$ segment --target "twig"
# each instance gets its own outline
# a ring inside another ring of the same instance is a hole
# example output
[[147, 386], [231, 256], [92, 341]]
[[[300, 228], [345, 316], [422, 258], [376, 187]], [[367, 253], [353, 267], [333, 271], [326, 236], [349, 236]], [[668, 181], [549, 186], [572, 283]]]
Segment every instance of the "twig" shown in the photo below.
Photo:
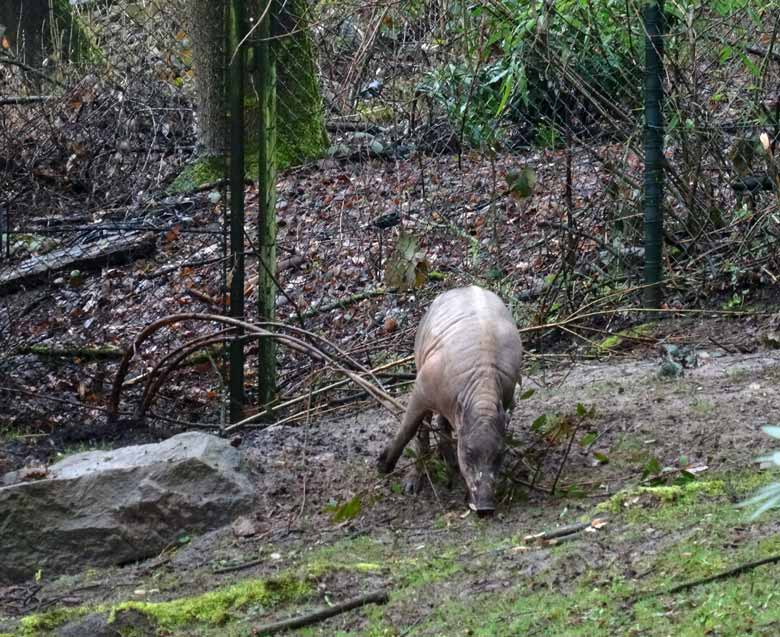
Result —
[[105, 408], [97, 405], [77, 403], [66, 399], [62, 399], [27, 390], [13, 388], [6, 386], [0, 386], [0, 393], [6, 392], [24, 395], [43, 400], [50, 401], [85, 410], [94, 410], [107, 413], [110, 417], [129, 416], [133, 415], [129, 412], [122, 412], [109, 408]]
[[348, 306], [366, 299], [378, 296], [382, 296], [386, 294], [387, 290], [380, 288], [381, 289], [370, 290], [355, 294], [345, 299], [339, 300], [332, 303], [311, 308], [303, 313], [303, 318], [310, 318], [318, 314], [330, 311], [334, 309], [340, 308], [344, 309]]
[[[161, 328], [185, 321], [197, 321], [219, 323], [243, 329], [249, 338], [273, 338], [291, 349], [304, 353], [318, 361], [331, 363], [335, 369], [347, 376], [371, 395], [374, 399], [394, 413], [399, 414], [404, 411], [403, 406], [382, 388], [373, 384], [347, 368], [337, 360], [320, 349], [301, 339], [287, 334], [279, 334], [235, 318], [212, 314], [181, 313], [167, 316], [157, 320], [148, 326], [137, 335], [132, 345], [127, 349], [116, 375], [109, 405], [110, 420], [115, 421], [118, 414], [121, 391], [131, 361], [142, 344]], [[299, 334], [305, 334], [325, 342], [323, 338], [301, 329], [285, 326]], [[332, 348], [338, 350], [336, 346], [331, 344]]]
[[673, 587], [665, 591], [656, 592], [651, 595], [655, 596], [674, 594], [686, 590], [705, 584], [735, 576], [740, 575], [757, 567], [762, 565], [780, 562], [780, 554], [759, 560], [743, 564], [723, 572], [704, 578], [683, 583]]
[[589, 453], [590, 451], [600, 439], [611, 431], [612, 427], [608, 427], [602, 431], [588, 444], [584, 450], [585, 453]]
[[[262, 418], [284, 408], [306, 401], [310, 395], [306, 394], [272, 406], [267, 409], [252, 416], [252, 420]], [[413, 356], [406, 357], [377, 367], [369, 371], [376, 373], [390, 368], [408, 363], [414, 360]], [[343, 379], [311, 392], [311, 397], [345, 385], [349, 382], [349, 379]], [[245, 420], [231, 425], [225, 428], [225, 433], [228, 433], [245, 425], [251, 423]], [[262, 429], [282, 423], [278, 422], [269, 425], [261, 425]], [[300, 414], [296, 414], [296, 419], [299, 415]]]
[[561, 462], [558, 468], [553, 484], [551, 488], [551, 493], [555, 494], [556, 487], [562, 473], [564, 467], [568, 459], [573, 442], [579, 426], [575, 426], [571, 434], [565, 453], [564, 457]]
[[16, 104], [21, 105], [39, 103], [49, 101], [57, 98], [51, 95], [39, 95], [37, 96], [16, 96], [0, 97], [0, 106], [7, 105], [12, 105]]
[[232, 565], [212, 570], [212, 574], [222, 574], [226, 573], [233, 572], [245, 569], [261, 564], [267, 561], [267, 558], [259, 558], [257, 559], [248, 561], [240, 564]]
[[16, 59], [7, 52], [0, 52], [0, 63], [10, 64], [11, 65], [16, 66], [50, 83], [63, 88], [67, 88], [63, 83], [51, 77], [47, 74], [27, 64]]
[[591, 527], [593, 523], [593, 521], [582, 523], [578, 523], [557, 528], [557, 529], [536, 534], [529, 535], [524, 537], [524, 541], [546, 541], [572, 535], [577, 534]]
[[[136, 419], [140, 421], [150, 406], [153, 399], [168, 376], [199, 350], [230, 340], [229, 336], [235, 329], [228, 328], [213, 334], [199, 337], [170, 352], [156, 363], [154, 368], [146, 375], [149, 379], [143, 393], [141, 406], [136, 414]], [[167, 368], [163, 366], [170, 361]]]
[[737, 352], [724, 344], [715, 339], [714, 337], [710, 336], [709, 339], [710, 342], [719, 347], [729, 354], [733, 354], [737, 353]]
[[553, 222], [545, 221], [541, 221], [536, 224], [540, 227], [544, 228], [544, 227], [563, 230], [569, 233], [575, 234], [594, 241], [599, 247], [609, 252], [614, 256], [619, 259], [623, 258], [621, 254], [614, 248], [605, 242], [600, 238], [593, 234], [575, 227]]
[[388, 600], [388, 595], [386, 591], [377, 591], [368, 594], [353, 598], [345, 602], [304, 615], [273, 623], [258, 626], [253, 629], [253, 635], [269, 635], [310, 625], [351, 610], [369, 604], [385, 604]]
[[411, 633], [413, 629], [417, 627], [421, 622], [425, 620], [429, 617], [431, 613], [429, 612], [419, 617], [411, 624], [401, 633], [400, 633], [398, 637], [405, 637]]
[[186, 268], [193, 268], [218, 263], [226, 260], [230, 257], [218, 257], [214, 258], [182, 263], [168, 266], [149, 274], [143, 275], [143, 278], [149, 280], [175, 272], [178, 270]]

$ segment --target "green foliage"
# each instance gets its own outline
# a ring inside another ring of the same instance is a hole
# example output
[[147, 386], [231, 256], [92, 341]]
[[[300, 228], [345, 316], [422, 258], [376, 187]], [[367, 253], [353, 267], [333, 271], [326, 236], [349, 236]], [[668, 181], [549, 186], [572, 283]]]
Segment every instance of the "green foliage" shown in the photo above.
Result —
[[441, 65], [431, 70], [418, 88], [418, 92], [429, 97], [443, 110], [452, 126], [466, 144], [484, 150], [496, 150], [504, 124], [544, 123], [536, 132], [535, 143], [555, 147], [562, 141], [558, 126], [568, 126], [573, 112], [587, 110], [577, 106], [580, 99], [635, 105], [641, 95], [638, 89], [641, 67], [637, 52], [643, 43], [636, 5], [624, 0], [561, 0], [546, 10], [524, 0], [507, 0], [490, 5], [482, 3], [452, 3], [450, 30], [466, 44], [466, 61]]
[[387, 261], [385, 271], [385, 282], [388, 287], [403, 290], [411, 290], [422, 286], [428, 278], [429, 266], [424, 254], [420, 249], [417, 238], [409, 233], [401, 232], [394, 251]]
[[507, 171], [506, 176], [507, 185], [511, 196], [517, 200], [522, 200], [531, 196], [537, 182], [536, 173], [531, 167], [525, 167], [520, 170], [512, 169]]
[[357, 495], [347, 501], [339, 504], [332, 504], [327, 506], [326, 508], [332, 515], [332, 521], [335, 523], [339, 523], [353, 518], [360, 514], [362, 507], [362, 501], [361, 496]]
[[[756, 507], [751, 517], [754, 519], [771, 509], [780, 507], [780, 482], [775, 482], [764, 487], [749, 499], [739, 505], [745, 507]], [[780, 466], [780, 451], [775, 451], [758, 459], [761, 461], [772, 463], [773, 465]], [[763, 429], [765, 433], [774, 438], [780, 438], [780, 426], [765, 426]]]

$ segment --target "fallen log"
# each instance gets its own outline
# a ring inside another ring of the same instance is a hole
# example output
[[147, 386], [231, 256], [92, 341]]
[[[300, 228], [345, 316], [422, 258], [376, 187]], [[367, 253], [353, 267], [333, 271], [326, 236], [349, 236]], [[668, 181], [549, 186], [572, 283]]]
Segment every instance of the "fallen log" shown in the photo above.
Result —
[[269, 635], [310, 625], [367, 604], [385, 604], [388, 600], [388, 595], [386, 591], [378, 591], [360, 596], [334, 606], [316, 611], [310, 614], [273, 623], [254, 627], [253, 634], [260, 636]]
[[84, 270], [96, 270], [106, 266], [122, 263], [149, 255], [154, 251], [157, 238], [156, 233], [146, 232], [132, 232], [125, 234], [108, 235], [95, 242], [56, 250], [47, 254], [30, 258], [20, 263], [11, 265], [0, 270], [0, 296], [23, 287], [39, 284], [49, 276], [63, 271]]

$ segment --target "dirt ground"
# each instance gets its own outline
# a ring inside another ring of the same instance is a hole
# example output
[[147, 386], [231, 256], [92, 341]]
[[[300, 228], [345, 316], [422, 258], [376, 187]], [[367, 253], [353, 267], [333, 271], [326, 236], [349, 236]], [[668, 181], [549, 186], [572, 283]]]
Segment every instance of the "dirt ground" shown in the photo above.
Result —
[[[242, 445], [256, 474], [260, 506], [250, 514], [257, 533], [240, 539], [228, 528], [194, 539], [177, 550], [141, 564], [50, 579], [0, 591], [0, 630], [49, 634], [19, 620], [66, 608], [52, 626], [92, 610], [131, 600], [154, 603], [185, 599], [248, 581], [299, 574], [311, 587], [303, 599], [274, 609], [257, 602], [234, 603], [220, 622], [163, 620], [147, 634], [257, 634], [257, 624], [335, 603], [376, 588], [390, 590], [390, 602], [337, 616], [295, 633], [305, 635], [499, 635], [524, 634], [576, 635], [769, 634], [780, 619], [767, 603], [744, 623], [720, 615], [745, 602], [745, 585], [756, 600], [772, 581], [754, 575], [729, 579], [720, 589], [711, 584], [670, 599], [641, 597], [649, 589], [660, 589], [777, 552], [778, 516], [770, 514], [755, 523], [732, 505], [772, 478], [758, 469], [754, 458], [774, 445], [760, 427], [780, 420], [780, 354], [758, 345], [763, 327], [742, 320], [687, 320], [656, 323], [654, 332], [668, 343], [693, 345], [699, 361], [679, 378], [660, 378], [661, 362], [657, 347], [644, 345], [609, 359], [543, 369], [532, 359], [522, 390], [536, 389], [530, 398], [519, 401], [512, 416], [512, 436], [520, 449], [513, 482], [507, 477], [497, 517], [480, 521], [466, 510], [462, 485], [449, 489], [434, 477], [420, 496], [404, 496], [399, 487], [407, 460], [395, 475], [380, 481], [373, 461], [395, 430], [396, 420], [381, 409], [362, 409], [349, 416], [292, 427], [278, 426], [245, 434]], [[566, 416], [580, 424], [553, 495], [548, 492], [564, 459], [566, 442], [549, 446], [532, 489], [524, 483], [535, 479], [521, 467], [541, 444], [531, 426], [542, 414]], [[526, 535], [601, 517], [605, 525], [559, 545], [531, 546]], [[332, 507], [354, 499], [361, 504], [358, 514], [336, 523]], [[721, 605], [702, 619], [695, 610], [717, 602]], [[653, 613], [667, 616], [668, 627], [651, 620]], [[590, 413], [576, 420], [578, 402]], [[686, 470], [694, 482], [675, 482]]]

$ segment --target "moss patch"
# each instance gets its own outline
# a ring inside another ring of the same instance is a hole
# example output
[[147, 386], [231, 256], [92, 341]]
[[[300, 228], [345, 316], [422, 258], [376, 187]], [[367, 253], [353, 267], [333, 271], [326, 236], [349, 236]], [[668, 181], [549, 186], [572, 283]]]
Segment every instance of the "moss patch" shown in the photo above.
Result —
[[214, 182], [223, 178], [226, 172], [226, 167], [224, 158], [220, 157], [202, 157], [187, 165], [166, 190], [167, 194], [177, 194], [191, 192], [205, 184]]
[[120, 613], [131, 611], [139, 612], [153, 620], [154, 624], [162, 629], [171, 630], [194, 625], [221, 626], [239, 617], [240, 613], [252, 606], [268, 608], [301, 599], [311, 592], [311, 584], [306, 580], [291, 576], [282, 578], [263, 580], [247, 580], [222, 589], [195, 596], [163, 602], [128, 601], [109, 606], [81, 607], [73, 609], [57, 609], [44, 613], [27, 616], [21, 620], [22, 635], [31, 637], [48, 634], [59, 626], [94, 612], [108, 612], [110, 623]]
[[58, 608], [43, 613], [30, 615], [23, 618], [20, 622], [21, 634], [25, 636], [35, 636], [48, 634], [56, 628], [66, 623], [87, 615], [91, 610], [86, 607], [79, 607], [77, 608]]
[[654, 507], [673, 502], [689, 501], [698, 494], [702, 493], [712, 496], [722, 495], [724, 491], [723, 481], [718, 480], [711, 481], [691, 482], [683, 485], [648, 487], [637, 487], [621, 491], [596, 507], [596, 512], [606, 512], [617, 513], [623, 509], [638, 505]]
[[635, 343], [637, 339], [641, 340], [648, 337], [652, 331], [655, 324], [651, 322], [638, 325], [611, 335], [605, 338], [596, 345], [594, 353], [602, 355], [618, 349], [623, 346]]
[[275, 580], [249, 580], [224, 589], [210, 592], [194, 597], [156, 603], [131, 601], [120, 604], [112, 608], [112, 613], [122, 610], [137, 610], [155, 619], [158, 625], [164, 628], [173, 628], [198, 623], [214, 625], [222, 625], [235, 616], [235, 612], [253, 604], [257, 604], [268, 607], [300, 599], [310, 591], [310, 584], [294, 578], [286, 578]]

